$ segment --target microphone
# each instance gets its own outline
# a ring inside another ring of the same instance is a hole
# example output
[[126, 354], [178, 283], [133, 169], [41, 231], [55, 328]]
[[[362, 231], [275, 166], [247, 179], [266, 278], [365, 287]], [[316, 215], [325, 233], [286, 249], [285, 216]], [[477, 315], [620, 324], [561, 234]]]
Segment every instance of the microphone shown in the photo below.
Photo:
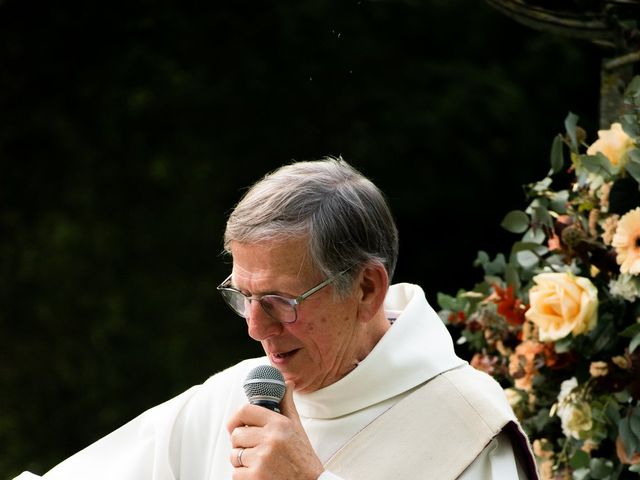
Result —
[[249, 373], [244, 383], [244, 390], [250, 404], [254, 405], [258, 405], [273, 411], [280, 413], [280, 402], [285, 394], [286, 386], [284, 378], [279, 370], [270, 365], [261, 365], [252, 369]]

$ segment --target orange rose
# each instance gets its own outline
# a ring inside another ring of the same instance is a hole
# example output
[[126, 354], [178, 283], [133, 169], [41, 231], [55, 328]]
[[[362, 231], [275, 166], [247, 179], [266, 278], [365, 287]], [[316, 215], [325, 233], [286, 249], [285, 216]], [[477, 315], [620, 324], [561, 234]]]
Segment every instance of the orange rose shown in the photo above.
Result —
[[537, 325], [540, 341], [554, 341], [565, 337], [570, 333], [577, 335], [589, 331], [595, 327], [597, 320], [598, 298], [598, 290], [589, 279], [562, 272], [550, 272], [536, 275], [533, 279], [536, 284], [529, 290], [529, 299], [530, 307], [525, 314], [526, 318]]

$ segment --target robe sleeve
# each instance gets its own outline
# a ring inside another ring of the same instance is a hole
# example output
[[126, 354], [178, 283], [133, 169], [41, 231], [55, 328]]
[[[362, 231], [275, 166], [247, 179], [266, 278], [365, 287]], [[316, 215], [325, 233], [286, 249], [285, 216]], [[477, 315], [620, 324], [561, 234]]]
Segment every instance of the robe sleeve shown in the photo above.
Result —
[[181, 417], [180, 412], [200, 387], [195, 386], [176, 397], [147, 411], [123, 426], [70, 457], [40, 477], [29, 472], [24, 472], [13, 480], [31, 480], [41, 478], [45, 480], [113, 480], [138, 480], [142, 479], [163, 480], [176, 480], [180, 452], [175, 449], [174, 431], [180, 428]]
[[507, 433], [503, 431], [494, 438], [468, 468], [467, 468], [457, 480], [493, 480], [512, 479], [525, 480], [528, 478], [520, 464], [517, 460], [509, 437]]

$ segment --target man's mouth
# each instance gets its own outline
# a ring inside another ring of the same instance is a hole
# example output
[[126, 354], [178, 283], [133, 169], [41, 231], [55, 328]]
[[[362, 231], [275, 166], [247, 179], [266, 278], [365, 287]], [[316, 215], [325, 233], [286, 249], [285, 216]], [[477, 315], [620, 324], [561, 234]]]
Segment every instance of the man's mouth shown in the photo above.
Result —
[[271, 356], [275, 359], [279, 360], [283, 360], [289, 358], [295, 354], [299, 349], [289, 350], [291, 351], [272, 353]]

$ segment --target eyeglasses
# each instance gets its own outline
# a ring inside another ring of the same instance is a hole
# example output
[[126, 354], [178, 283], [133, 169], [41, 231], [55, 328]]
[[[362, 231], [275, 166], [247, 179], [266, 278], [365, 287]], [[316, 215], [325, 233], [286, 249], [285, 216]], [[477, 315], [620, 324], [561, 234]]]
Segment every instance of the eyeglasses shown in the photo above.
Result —
[[220, 292], [224, 300], [233, 311], [243, 318], [247, 318], [248, 307], [252, 301], [257, 301], [265, 312], [272, 318], [284, 324], [289, 324], [294, 323], [297, 319], [297, 307], [306, 299], [331, 283], [338, 277], [350, 270], [347, 269], [327, 279], [295, 298], [289, 298], [277, 295], [270, 294], [259, 296], [248, 296], [230, 285], [232, 275], [229, 275], [217, 288]]

